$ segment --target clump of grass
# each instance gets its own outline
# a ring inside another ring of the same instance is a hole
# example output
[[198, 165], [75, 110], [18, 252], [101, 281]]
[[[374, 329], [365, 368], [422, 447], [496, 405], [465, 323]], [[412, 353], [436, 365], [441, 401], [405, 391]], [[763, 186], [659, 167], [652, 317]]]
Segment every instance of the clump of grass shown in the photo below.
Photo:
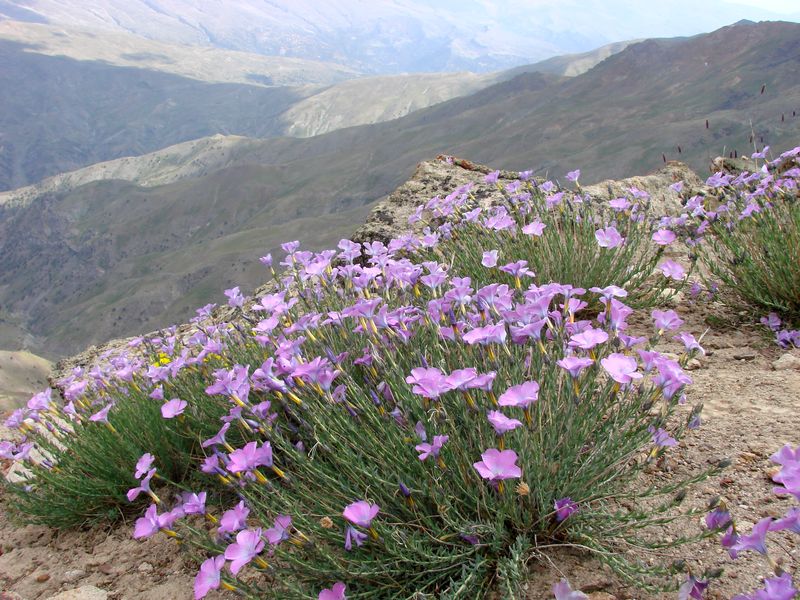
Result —
[[[795, 167], [785, 172], [744, 173], [736, 178], [722, 176], [709, 179], [716, 186], [716, 209], [707, 208], [698, 214], [701, 219], [698, 226], [704, 234], [704, 242], [698, 245], [698, 253], [710, 279], [719, 286], [719, 299], [738, 310], [745, 310], [759, 316], [775, 311], [791, 324], [800, 324], [800, 210], [796, 184], [800, 169]], [[776, 161], [783, 164], [785, 157]]]
[[614, 285], [625, 288], [629, 293], [626, 302], [636, 308], [652, 307], [666, 302], [683, 287], [686, 273], [674, 278], [660, 272], [665, 247], [676, 240], [676, 236], [651, 212], [648, 194], [634, 189], [627, 195], [608, 202], [600, 202], [581, 192], [558, 188], [551, 182], [525, 180], [497, 187], [501, 200], [491, 207], [480, 206], [466, 189], [463, 193], [469, 200], [460, 211], [452, 212], [451, 202], [437, 198], [420, 207], [412, 221], [426, 217], [426, 223], [442, 232], [432, 256], [481, 285], [497, 282], [520, 287], [529, 283], [569, 282], [576, 287], [587, 289]]

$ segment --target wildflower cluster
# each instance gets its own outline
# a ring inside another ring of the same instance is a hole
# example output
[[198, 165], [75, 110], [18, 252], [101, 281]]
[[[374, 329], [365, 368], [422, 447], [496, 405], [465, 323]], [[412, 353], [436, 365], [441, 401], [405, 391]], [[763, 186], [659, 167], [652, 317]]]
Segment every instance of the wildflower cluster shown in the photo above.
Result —
[[[794, 323], [800, 322], [800, 238], [800, 204], [798, 200], [798, 187], [800, 179], [800, 146], [782, 154], [773, 160], [764, 160], [762, 166], [753, 172], [743, 171], [736, 176], [719, 172], [706, 180], [711, 192], [706, 197], [694, 196], [687, 201], [686, 208], [691, 213], [685, 221], [688, 233], [710, 276], [720, 287], [720, 299], [733, 306], [759, 312], [774, 311]], [[769, 148], [753, 155], [755, 160], [765, 159]]]
[[[527, 199], [509, 196], [507, 205], [481, 209], [465, 187], [424, 207], [440, 220], [420, 235], [405, 234], [388, 243], [340, 241], [337, 251], [306, 252], [295, 242], [283, 244], [285, 269], [273, 291], [249, 303], [235, 287], [225, 293], [241, 318], [235, 324], [209, 325], [209, 307], [200, 310], [193, 335], [182, 340], [174, 333], [136, 342], [148, 351], [109, 358], [108, 366], [75, 372], [65, 383], [66, 405], [38, 396], [11, 418], [24, 440], [0, 447], [4, 455], [24, 461], [33, 476], [15, 491], [17, 510], [30, 514], [81, 474], [101, 481], [110, 458], [99, 454], [101, 448], [120, 447], [118, 462], [128, 500], [149, 504], [134, 526], [134, 537], [143, 538], [162, 532], [177, 539], [202, 562], [195, 583], [196, 599], [221, 586], [249, 597], [408, 597], [414, 593], [473, 598], [487, 593], [497, 573], [510, 590], [532, 552], [570, 543], [593, 552], [628, 580], [648, 590], [679, 585], [673, 568], [648, 561], [647, 551], [665, 548], [657, 528], [680, 516], [687, 486], [717, 471], [716, 466], [677, 482], [641, 487], [636, 477], [699, 423], [700, 407], [682, 408], [691, 379], [682, 367], [702, 349], [673, 310], [652, 310], [652, 334], [638, 337], [629, 330], [630, 298], [647, 304], [654, 272], [659, 280], [684, 280], [684, 268], [642, 247], [625, 256], [646, 219], [604, 220], [576, 196], [546, 210], [550, 191], [538, 184]], [[539, 251], [518, 241], [537, 237], [537, 219], [563, 241], [580, 235], [567, 227], [566, 213], [578, 224], [590, 224], [592, 252], [618, 251], [640, 267], [592, 275], [590, 288], [559, 282], [533, 263]], [[654, 346], [666, 336], [681, 342], [687, 350], [678, 361], [662, 355]], [[494, 240], [509, 263], [496, 267], [474, 240]], [[647, 235], [659, 247], [674, 241], [669, 227], [658, 227]], [[669, 543], [677, 546], [708, 534], [701, 532]], [[32, 441], [43, 450], [42, 460], [31, 455]], [[81, 458], [84, 444], [97, 449]], [[191, 474], [176, 467], [194, 464]], [[272, 271], [271, 256], [261, 259]]]
[[561, 188], [551, 181], [536, 181], [526, 172], [520, 173], [520, 178], [503, 185], [499, 183], [499, 172], [488, 174], [485, 182], [496, 184], [498, 193], [491, 205], [468, 201], [470, 190], [467, 186], [444, 198], [436, 197], [418, 207], [408, 222], [427, 225], [421, 240], [422, 247], [431, 249], [430, 256], [446, 263], [457, 263], [461, 274], [470, 277], [476, 286], [493, 282], [506, 283], [521, 290], [530, 281], [565, 281], [582, 288], [601, 287], [613, 283], [630, 291], [628, 302], [633, 307], [647, 307], [668, 300], [689, 275], [682, 265], [664, 258], [664, 249], [679, 239], [672, 230], [669, 218], [658, 219], [652, 214], [649, 194], [632, 186], [624, 196], [605, 202], [597, 201], [584, 192], [577, 182], [579, 171], [569, 173], [568, 179], [576, 183], [577, 190]]

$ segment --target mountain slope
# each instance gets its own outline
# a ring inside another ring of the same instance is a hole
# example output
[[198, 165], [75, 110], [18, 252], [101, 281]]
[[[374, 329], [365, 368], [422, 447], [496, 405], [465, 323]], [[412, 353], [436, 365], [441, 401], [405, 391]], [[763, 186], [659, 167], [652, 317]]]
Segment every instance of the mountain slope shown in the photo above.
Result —
[[62, 27], [11, 20], [0, 21], [0, 38], [24, 45], [27, 51], [49, 56], [61, 56], [81, 61], [102, 61], [110, 65], [163, 72], [211, 83], [233, 83], [272, 86], [329, 85], [360, 75], [357, 71], [340, 65], [311, 60], [224, 50], [212, 47], [162, 43], [119, 31], [102, 31]]
[[265, 136], [281, 131], [279, 117], [287, 108], [308, 93], [296, 88], [264, 87], [236, 84], [210, 84], [165, 73], [41, 55], [25, 52], [25, 46], [0, 39], [0, 160], [0, 190], [19, 187], [46, 177], [104, 160], [149, 152], [169, 145], [218, 133]]
[[750, 119], [757, 136], [777, 148], [795, 146], [800, 138], [800, 118], [791, 115], [800, 102], [800, 25], [781, 23], [730, 26], [714, 33], [678, 41], [652, 40], [632, 45], [580, 76], [566, 79], [540, 73], [527, 74], [387, 123], [343, 129], [312, 138], [241, 141], [246, 151], [237, 154], [233, 143], [234, 160], [204, 175], [148, 189], [121, 181], [93, 182], [68, 192], [46, 194], [21, 207], [0, 207], [0, 304], [59, 352], [77, 349], [85, 344], [155, 327], [186, 317], [194, 306], [221, 299], [221, 290], [235, 281], [253, 287], [265, 279], [256, 257], [293, 237], [320, 248], [351, 232], [370, 204], [407, 179], [417, 162], [444, 152], [511, 169], [533, 168], [556, 177], [577, 166], [583, 170], [582, 182], [646, 172], [661, 165], [663, 155], [684, 160], [699, 173], [706, 171], [708, 156], [736, 148], [742, 154], [749, 151]]

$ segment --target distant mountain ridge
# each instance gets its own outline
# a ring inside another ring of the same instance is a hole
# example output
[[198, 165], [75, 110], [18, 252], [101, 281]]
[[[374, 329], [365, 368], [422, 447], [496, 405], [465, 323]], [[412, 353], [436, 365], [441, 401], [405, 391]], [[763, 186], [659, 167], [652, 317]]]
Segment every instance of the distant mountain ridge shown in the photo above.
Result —
[[388, 74], [408, 72], [470, 71], [483, 72], [505, 69], [565, 54], [584, 52], [608, 43], [626, 39], [697, 34], [742, 18], [781, 18], [765, 10], [726, 0], [674, 0], [661, 4], [648, 4], [631, 0], [561, 0], [557, 3], [504, 0], [501, 4], [476, 0], [324, 0], [138, 0], [4, 0], [0, 5], [0, 17], [49, 23], [57, 26], [89, 28], [131, 33], [151, 39], [338, 63], [369, 74]]

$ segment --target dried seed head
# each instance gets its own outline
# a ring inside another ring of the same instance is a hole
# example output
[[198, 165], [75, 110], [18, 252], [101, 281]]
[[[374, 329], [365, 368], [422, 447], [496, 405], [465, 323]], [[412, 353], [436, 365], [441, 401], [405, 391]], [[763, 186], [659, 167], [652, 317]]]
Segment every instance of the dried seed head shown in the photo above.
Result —
[[530, 493], [530, 488], [528, 484], [524, 482], [520, 482], [516, 487], [516, 493], [520, 496], [528, 496]]
[[332, 520], [328, 517], [327, 516], [320, 519], [319, 524], [325, 529], [329, 529], [333, 528], [334, 524]]

